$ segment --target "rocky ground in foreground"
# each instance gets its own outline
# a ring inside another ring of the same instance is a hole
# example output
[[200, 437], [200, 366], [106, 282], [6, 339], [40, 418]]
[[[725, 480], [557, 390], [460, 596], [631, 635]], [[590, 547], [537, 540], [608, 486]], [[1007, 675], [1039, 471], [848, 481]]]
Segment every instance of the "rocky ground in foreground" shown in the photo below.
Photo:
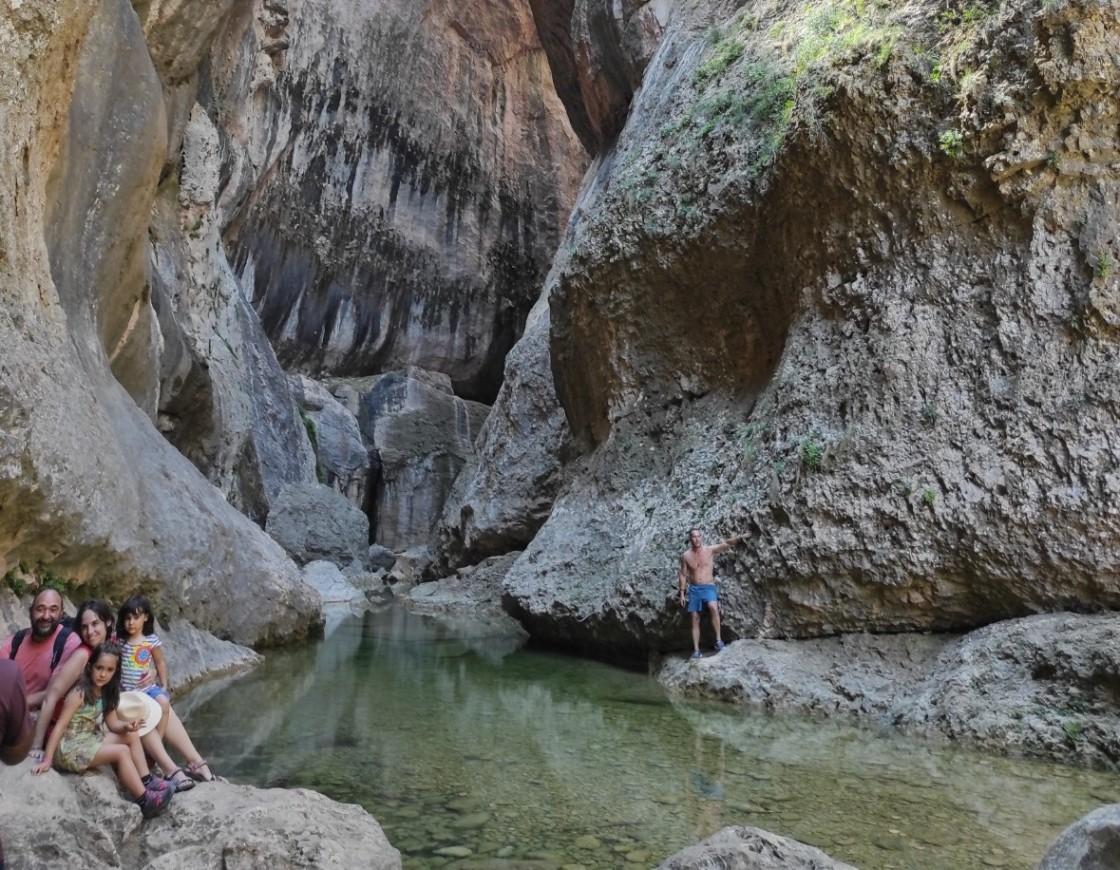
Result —
[[0, 804], [6, 860], [11, 870], [54, 870], [71, 862], [93, 870], [146, 867], [188, 870], [219, 867], [270, 870], [356, 866], [394, 870], [402, 867], [399, 852], [391, 846], [377, 822], [359, 806], [340, 804], [310, 790], [260, 789], [221, 782], [197, 785], [193, 790], [176, 795], [167, 811], [156, 819], [143, 821], [138, 807], [120, 795], [114, 778], [107, 772], [79, 776], [54, 772], [33, 777], [28, 760], [15, 767], [0, 767]]

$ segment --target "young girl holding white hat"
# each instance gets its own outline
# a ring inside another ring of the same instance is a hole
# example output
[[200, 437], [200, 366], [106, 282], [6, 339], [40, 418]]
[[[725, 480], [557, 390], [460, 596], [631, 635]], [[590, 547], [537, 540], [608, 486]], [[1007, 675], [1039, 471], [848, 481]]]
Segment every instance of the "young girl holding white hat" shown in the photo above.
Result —
[[[52, 730], [45, 749], [44, 759], [32, 768], [32, 774], [43, 774], [52, 768], [52, 760], [60, 769], [78, 773], [106, 764], [113, 765], [120, 782], [140, 806], [145, 819], [164, 812], [176, 791], [172, 784], [150, 774], [139, 738], [140, 732], [153, 726], [159, 715], [158, 705], [152, 715], [146, 703], [147, 696], [127, 692], [126, 706], [137, 706], [136, 710], [118, 710], [121, 701], [120, 684], [121, 649], [116, 643], [106, 642], [97, 647], [90, 656], [81, 680], [66, 696], [56, 727]], [[146, 718], [130, 718], [138, 712]], [[131, 714], [128, 722], [121, 713]]]

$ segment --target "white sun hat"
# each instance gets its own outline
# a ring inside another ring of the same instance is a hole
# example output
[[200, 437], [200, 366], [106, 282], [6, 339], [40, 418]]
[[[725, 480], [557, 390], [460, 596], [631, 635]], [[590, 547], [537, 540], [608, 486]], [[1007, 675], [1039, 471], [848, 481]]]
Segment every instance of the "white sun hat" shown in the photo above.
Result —
[[143, 692], [137, 691], [121, 692], [116, 715], [122, 722], [145, 721], [136, 734], [143, 737], [157, 726], [162, 716], [162, 709], [155, 699]]

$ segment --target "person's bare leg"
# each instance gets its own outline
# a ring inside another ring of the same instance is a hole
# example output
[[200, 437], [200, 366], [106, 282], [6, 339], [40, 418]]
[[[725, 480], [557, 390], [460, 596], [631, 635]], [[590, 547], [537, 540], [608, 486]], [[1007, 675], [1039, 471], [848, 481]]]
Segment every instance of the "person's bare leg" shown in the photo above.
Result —
[[691, 618], [691, 630], [694, 648], [694, 652], [699, 652], [700, 636], [700, 612], [694, 612], [690, 614]]
[[119, 742], [109, 739], [118, 736], [114, 734], [108, 734], [90, 763], [91, 769], [105, 764], [111, 764], [116, 772], [118, 779], [133, 798], [139, 798], [143, 796], [146, 790], [140, 774], [136, 768], [128, 746]]
[[190, 738], [180, 718], [172, 706], [167, 719], [167, 731], [165, 737], [165, 743], [178, 752], [185, 762], [185, 766], [190, 766], [205, 779], [212, 776], [212, 773]]
[[715, 643], [718, 644], [722, 641], [721, 632], [721, 625], [718, 604], [715, 602], [709, 602], [708, 606], [715, 635]]
[[126, 745], [130, 753], [134, 766], [142, 778], [147, 776], [150, 771], [140, 738], [135, 733], [131, 732], [124, 735], [111, 734], [106, 736], [106, 740], [113, 738]]
[[164, 774], [168, 775], [178, 767], [171, 758], [157, 732], [154, 730], [140, 737], [140, 742], [144, 750], [159, 767]]
[[168, 720], [171, 707], [170, 702], [167, 697], [161, 695], [156, 699], [161, 709], [161, 716], [160, 720], [157, 724], [155, 729], [159, 734], [161, 739], [164, 738], [167, 728]]

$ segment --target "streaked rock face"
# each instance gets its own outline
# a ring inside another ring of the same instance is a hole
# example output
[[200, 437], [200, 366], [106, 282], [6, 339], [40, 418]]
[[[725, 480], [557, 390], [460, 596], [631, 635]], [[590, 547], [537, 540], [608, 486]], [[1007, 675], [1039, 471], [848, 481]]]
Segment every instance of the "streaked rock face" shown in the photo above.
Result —
[[280, 548], [234, 508], [154, 428], [162, 334], [156, 329], [146, 281], [148, 219], [168, 145], [166, 103], [141, 28], [128, 3], [111, 0], [95, 5], [28, 1], [0, 13], [0, 89], [7, 146], [0, 158], [0, 295], [0, 572], [22, 560], [78, 581], [96, 581], [101, 592], [114, 597], [150, 589], [173, 618], [187, 613], [193, 623], [241, 643], [262, 644], [302, 638], [318, 623], [319, 603]]
[[[449, 375], [458, 395], [491, 402], [498, 389], [503, 358], [518, 336], [540, 287], [573, 199], [583, 159], [558, 102], [528, 7], [522, 2], [343, 3], [336, 0], [309, 0], [282, 11], [277, 5], [246, 7], [214, 50], [203, 95], [228, 138], [223, 145], [229, 155], [223, 198], [234, 265], [285, 365], [308, 373], [359, 375], [412, 365]], [[261, 181], [250, 193], [250, 177]]]

